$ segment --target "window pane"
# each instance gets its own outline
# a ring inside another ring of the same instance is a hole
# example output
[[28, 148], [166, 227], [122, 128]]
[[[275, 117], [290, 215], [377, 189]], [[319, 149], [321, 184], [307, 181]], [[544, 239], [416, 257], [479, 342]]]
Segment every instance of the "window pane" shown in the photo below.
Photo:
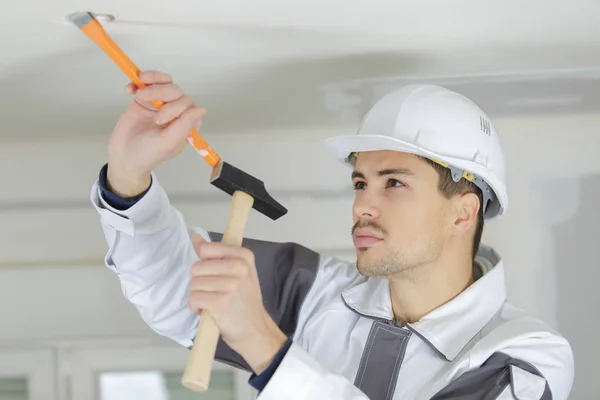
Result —
[[28, 400], [28, 391], [27, 386], [28, 382], [27, 378], [0, 378], [0, 400]]
[[215, 399], [224, 400], [235, 400], [235, 384], [233, 372], [227, 371], [213, 371], [211, 374], [209, 390], [201, 394], [192, 391], [184, 387], [181, 383], [181, 374], [164, 374], [165, 382], [169, 395], [168, 400], [183, 400], [202, 399], [211, 400]]
[[129, 400], [135, 398], [142, 398], [146, 400], [190, 400], [194, 399], [215, 400], [235, 400], [235, 384], [233, 371], [212, 371], [210, 389], [202, 393], [194, 392], [184, 387], [180, 382], [182, 373], [168, 373], [157, 371], [137, 371], [135, 372], [116, 372], [102, 373], [99, 380], [100, 394], [100, 400]]

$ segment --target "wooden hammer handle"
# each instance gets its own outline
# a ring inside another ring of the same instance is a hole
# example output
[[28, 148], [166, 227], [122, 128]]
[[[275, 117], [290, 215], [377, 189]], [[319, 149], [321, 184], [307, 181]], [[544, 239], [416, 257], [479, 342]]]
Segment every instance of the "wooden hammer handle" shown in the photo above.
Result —
[[[182, 378], [181, 383], [189, 389], [198, 392], [203, 392], [207, 390], [209, 386], [212, 368], [217, 345], [220, 333], [215, 321], [208, 311], [203, 311], [200, 318], [198, 327], [191, 351], [190, 357]], [[252, 196], [242, 191], [237, 191], [233, 194], [228, 222], [222, 240], [223, 243], [235, 246], [241, 246], [244, 235], [245, 226], [254, 202], [254, 200]]]

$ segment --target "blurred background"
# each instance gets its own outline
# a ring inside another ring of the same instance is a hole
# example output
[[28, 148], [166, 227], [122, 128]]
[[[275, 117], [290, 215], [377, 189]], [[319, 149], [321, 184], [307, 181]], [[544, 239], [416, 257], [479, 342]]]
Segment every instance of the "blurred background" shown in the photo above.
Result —
[[[509, 198], [508, 215], [486, 226], [483, 241], [494, 246], [504, 256], [511, 301], [561, 331], [570, 341], [575, 352], [576, 372], [572, 400], [600, 399], [600, 382], [596, 376], [598, 354], [600, 255], [600, 164], [600, 3], [596, 0], [553, 1], [541, 0], [491, 2], [471, 0], [409, 2], [394, 0], [219, 1], [101, 0], [78, 1], [4, 0], [0, 21], [0, 122], [0, 400], [68, 400], [109, 399], [184, 400], [193, 396], [178, 383], [189, 352], [151, 332], [122, 294], [117, 278], [103, 264], [106, 246], [97, 215], [89, 200], [90, 190], [106, 160], [107, 140], [118, 117], [131, 99], [123, 91], [128, 80], [109, 58], [65, 18], [75, 10], [106, 14], [105, 28], [140, 68], [166, 71], [209, 112], [201, 133], [222, 157], [264, 180], [271, 194], [289, 209], [289, 215], [275, 222], [255, 213], [250, 219], [246, 235], [271, 240], [300, 242], [317, 250], [353, 260], [354, 252], [350, 236], [352, 195], [349, 171], [328, 156], [321, 143], [329, 136], [354, 132], [367, 109], [382, 95], [409, 82], [437, 83], [466, 95], [488, 112], [501, 136], [506, 155]], [[190, 148], [155, 171], [173, 203], [185, 216], [188, 224], [223, 231], [229, 207], [228, 198], [208, 184], [209, 166]], [[252, 397], [244, 374], [216, 364], [212, 390], [192, 398], [244, 400]]]

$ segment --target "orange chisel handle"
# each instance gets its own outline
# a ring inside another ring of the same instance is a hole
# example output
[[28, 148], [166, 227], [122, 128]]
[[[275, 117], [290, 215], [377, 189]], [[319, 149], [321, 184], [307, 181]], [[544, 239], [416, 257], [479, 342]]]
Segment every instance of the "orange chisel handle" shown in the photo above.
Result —
[[[139, 77], [140, 71], [136, 66], [110, 37], [98, 21], [95, 18], [80, 29], [87, 36], [106, 52], [106, 53], [138, 88], [142, 88], [147, 86]], [[187, 140], [205, 160], [211, 167], [215, 167], [221, 160], [220, 156], [214, 151], [195, 129], [189, 135]], [[164, 104], [162, 101], [154, 100], [152, 102], [155, 107], [159, 110]]]

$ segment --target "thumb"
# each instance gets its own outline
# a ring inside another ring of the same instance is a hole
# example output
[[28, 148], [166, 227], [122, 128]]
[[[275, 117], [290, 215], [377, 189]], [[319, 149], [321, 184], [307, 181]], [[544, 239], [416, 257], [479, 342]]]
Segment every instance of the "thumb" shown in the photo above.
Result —
[[200, 250], [203, 244], [207, 242], [201, 234], [194, 233], [191, 237], [191, 242], [195, 252], [199, 259], [201, 257], [200, 254]]

